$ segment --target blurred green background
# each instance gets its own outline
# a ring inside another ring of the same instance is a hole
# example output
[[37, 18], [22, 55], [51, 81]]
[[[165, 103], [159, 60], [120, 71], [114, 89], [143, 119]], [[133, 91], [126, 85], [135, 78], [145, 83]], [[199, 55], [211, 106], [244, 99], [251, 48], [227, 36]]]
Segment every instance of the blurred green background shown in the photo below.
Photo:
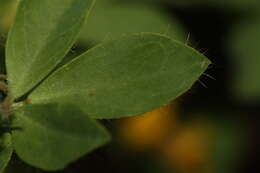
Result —
[[[138, 117], [103, 121], [113, 135], [113, 141], [108, 145], [97, 150], [72, 164], [61, 173], [80, 173], [87, 172], [104, 173], [185, 173], [249, 173], [259, 172], [258, 156], [259, 150], [259, 139], [260, 89], [260, 33], [260, 0], [98, 0], [76, 44], [68, 56], [64, 59], [64, 63], [93, 46], [103, 41], [119, 37], [125, 34], [140, 32], [155, 32], [170, 36], [195, 48], [206, 55], [213, 63], [206, 72], [190, 91], [168, 105]], [[0, 73], [5, 73], [4, 62], [4, 51], [7, 34], [14, 17], [18, 0], [0, 0], [0, 60], [1, 64]], [[11, 173], [19, 172], [32, 173], [40, 173], [44, 171], [25, 165], [15, 154], [6, 172]]]

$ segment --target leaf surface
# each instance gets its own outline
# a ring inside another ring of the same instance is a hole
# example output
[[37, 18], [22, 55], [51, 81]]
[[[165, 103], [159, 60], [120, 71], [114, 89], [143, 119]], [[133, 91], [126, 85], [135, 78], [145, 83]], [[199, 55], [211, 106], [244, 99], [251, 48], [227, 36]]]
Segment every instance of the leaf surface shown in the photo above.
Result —
[[45, 170], [56, 170], [63, 169], [68, 164], [74, 161], [82, 156], [103, 145], [111, 138], [104, 128], [94, 120], [91, 119], [76, 107], [69, 105], [60, 105], [51, 104], [47, 105], [29, 105], [24, 107], [23, 111], [16, 115], [16, 117], [13, 122], [15, 127], [19, 127], [20, 130], [13, 131], [14, 148], [19, 157], [29, 164]]
[[[215, 0], [131, 0], [131, 3], [135, 2], [136, 3], [153, 3], [157, 4], [159, 3], [160, 5], [164, 3], [168, 3], [169, 5], [173, 4], [175, 8], [178, 7], [182, 7], [180, 8], [186, 7], [193, 8], [204, 7], [209, 8], [209, 7], [213, 8], [240, 9], [248, 9], [255, 10], [259, 9], [259, 0]], [[129, 0], [114, 0], [120, 2], [124, 1], [129, 4]]]
[[70, 63], [66, 65], [52, 75], [40, 86], [35, 90], [29, 98], [32, 103], [40, 104], [55, 103], [67, 103], [76, 105], [80, 107], [92, 117], [97, 118], [116, 118], [137, 115], [148, 111], [166, 104], [187, 91], [205, 70], [210, 63], [208, 59], [193, 49], [167, 37], [156, 34], [143, 33], [122, 37], [122, 38], [104, 43], [90, 50]]
[[120, 37], [125, 34], [129, 34], [143, 32], [149, 32], [160, 33], [168, 35], [168, 36], [181, 41], [185, 40], [187, 36], [183, 28], [174, 16], [168, 16], [165, 12], [160, 9], [153, 6], [142, 4], [143, 5], [138, 4], [138, 5], [131, 3], [124, 3], [116, 2], [109, 0], [98, 0], [95, 5], [92, 11], [94, 13], [88, 19], [86, 23], [82, 29], [79, 39], [80, 43], [86, 44], [93, 43], [99, 43], [105, 40], [114, 39]]
[[18, 9], [16, 18], [13, 26], [9, 34], [6, 50], [6, 57], [7, 71], [10, 85], [12, 90], [12, 93], [16, 98], [24, 94], [31, 89], [49, 73], [62, 59], [73, 45], [87, 14], [87, 10], [91, 7], [93, 0], [21, 0]]
[[12, 141], [10, 133], [2, 133], [4, 134], [0, 134], [0, 173], [4, 172], [4, 170], [6, 167], [11, 158], [12, 152], [13, 152]]

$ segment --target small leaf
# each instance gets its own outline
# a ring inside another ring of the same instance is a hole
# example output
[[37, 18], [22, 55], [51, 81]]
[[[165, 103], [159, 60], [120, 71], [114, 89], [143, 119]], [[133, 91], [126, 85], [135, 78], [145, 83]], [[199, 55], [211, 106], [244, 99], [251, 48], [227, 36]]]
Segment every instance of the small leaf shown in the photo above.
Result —
[[11, 136], [9, 133], [3, 133], [5, 134], [0, 134], [0, 173], [4, 172], [4, 170], [11, 158], [11, 157], [13, 150]]
[[88, 19], [88, 20], [82, 29], [79, 39], [80, 42], [84, 44], [95, 43], [99, 43], [105, 40], [114, 39], [120, 37], [124, 34], [127, 34], [143, 32], [149, 32], [162, 33], [166, 34], [171, 37], [178, 40], [184, 40], [186, 36], [183, 28], [173, 16], [171, 17], [169, 16], [163, 11], [158, 8], [152, 6], [141, 4], [143, 5], [138, 4], [138, 5], [130, 3], [116, 3], [110, 0], [98, 0], [95, 5], [92, 11], [94, 13]]
[[183, 44], [161, 35], [145, 33], [123, 37], [117, 40], [107, 42], [95, 47], [54, 73], [40, 86], [34, 91], [30, 97], [31, 103], [67, 103], [79, 106], [89, 115], [96, 118], [116, 118], [137, 115], [161, 106], [168, 103], [188, 90], [204, 71], [209, 64], [209, 60], [193, 49]]
[[106, 130], [94, 120], [90, 119], [74, 106], [68, 105], [57, 105], [52, 104], [48, 105], [36, 105], [24, 106], [23, 113], [17, 114], [14, 120], [14, 125], [20, 129], [13, 132], [14, 147], [19, 157], [29, 164], [45, 170], [54, 170], [63, 169], [68, 164], [74, 161], [84, 155], [108, 142], [110, 138]]
[[15, 97], [19, 97], [31, 89], [49, 73], [62, 59], [72, 46], [75, 41], [77, 36], [84, 21], [88, 10], [93, 2], [92, 0], [21, 0], [19, 5], [15, 22], [9, 34], [6, 50], [6, 60], [9, 83], [11, 86], [12, 92]]

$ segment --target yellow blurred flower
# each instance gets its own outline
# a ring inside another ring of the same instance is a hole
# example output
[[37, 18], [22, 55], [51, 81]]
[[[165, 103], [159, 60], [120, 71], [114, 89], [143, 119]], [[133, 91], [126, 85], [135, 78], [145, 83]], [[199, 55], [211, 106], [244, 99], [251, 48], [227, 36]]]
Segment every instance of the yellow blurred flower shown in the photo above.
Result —
[[175, 105], [171, 104], [160, 108], [144, 114], [143, 115], [124, 119], [120, 121], [119, 131], [120, 139], [128, 146], [136, 150], [140, 150], [153, 149], [163, 144], [166, 139], [170, 136], [175, 126], [176, 118], [176, 114]]
[[182, 126], [179, 130], [176, 136], [172, 137], [163, 147], [163, 158], [170, 167], [176, 168], [178, 172], [183, 173], [203, 173], [207, 172], [207, 165], [208, 167], [210, 141], [209, 128], [202, 123], [190, 123]]

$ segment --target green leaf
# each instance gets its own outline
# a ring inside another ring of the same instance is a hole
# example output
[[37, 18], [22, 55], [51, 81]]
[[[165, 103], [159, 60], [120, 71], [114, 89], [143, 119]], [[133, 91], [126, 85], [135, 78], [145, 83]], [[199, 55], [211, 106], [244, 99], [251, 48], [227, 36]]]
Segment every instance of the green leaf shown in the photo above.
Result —
[[1, 36], [0, 39], [2, 36], [6, 37], [6, 34], [11, 24], [12, 24], [15, 13], [16, 8], [17, 4], [17, 0], [0, 0], [0, 32]]
[[166, 0], [164, 1], [170, 2], [177, 5], [183, 5], [192, 7], [197, 6], [215, 7], [228, 8], [241, 9], [246, 8], [250, 8], [248, 7], [255, 8], [258, 4], [259, 6], [259, 1], [257, 0], [227, 0], [229, 1], [223, 0], [192, 0], [194, 1], [186, 0], [176, 0], [174, 1], [170, 0]]
[[47, 105], [31, 105], [23, 107], [23, 113], [17, 114], [14, 120], [14, 126], [20, 129], [13, 132], [14, 148], [20, 158], [27, 162], [27, 163], [45, 170], [54, 170], [63, 169], [68, 164], [108, 142], [110, 136], [104, 128], [94, 120], [91, 119], [76, 107], [71, 105], [49, 104]]
[[260, 21], [259, 23], [260, 15], [253, 20], [248, 20], [244, 22], [237, 24], [231, 32], [231, 36], [229, 42], [230, 49], [233, 56], [231, 60], [233, 61], [233, 75], [232, 79], [233, 92], [238, 99], [244, 101], [255, 101], [260, 100], [260, 77], [259, 79], [260, 70], [259, 66], [260, 62], [260, 51], [259, 47], [260, 41]]
[[19, 97], [31, 89], [49, 73], [62, 59], [72, 46], [75, 41], [77, 36], [84, 21], [88, 10], [93, 2], [92, 0], [21, 0], [19, 5], [15, 22], [9, 34], [6, 50], [6, 60], [9, 82], [12, 92], [15, 97]]
[[11, 158], [12, 153], [13, 151], [11, 135], [8, 133], [2, 133], [4, 134], [0, 134], [0, 173], [2, 173], [7, 165]]
[[57, 71], [51, 76], [29, 96], [30, 103], [67, 103], [79, 106], [90, 116], [96, 118], [116, 118], [137, 115], [148, 111], [168, 103], [188, 90], [204, 71], [210, 63], [208, 59], [193, 49], [187, 46], [162, 35], [147, 33], [141, 33], [123, 37], [117, 40], [109, 41], [98, 46], [92, 49]]
[[168, 16], [165, 12], [155, 7], [147, 5], [118, 3], [114, 3], [109, 0], [98, 0], [95, 5], [93, 9], [93, 15], [90, 16], [87, 22], [87, 25], [84, 25], [79, 38], [79, 41], [84, 44], [95, 43], [99, 43], [105, 40], [114, 39], [120, 37], [124, 34], [127, 34], [143, 32], [151, 32], [167, 34], [168, 36], [178, 40], [184, 41], [187, 36], [178, 21], [172, 17]]
[[[134, 2], [143, 3], [150, 3], [163, 4], [168, 3], [166, 4], [170, 5], [172, 4], [175, 8], [177, 7], [181, 8], [185, 7], [194, 8], [203, 8], [201, 7], [210, 8], [219, 8], [238, 9], [246, 9], [257, 10], [259, 7], [259, 0], [214, 0], [114, 0], [114, 1], [122, 2], [122, 1], [130, 3]], [[113, 1], [113, 0], [109, 0], [109, 1]]]

